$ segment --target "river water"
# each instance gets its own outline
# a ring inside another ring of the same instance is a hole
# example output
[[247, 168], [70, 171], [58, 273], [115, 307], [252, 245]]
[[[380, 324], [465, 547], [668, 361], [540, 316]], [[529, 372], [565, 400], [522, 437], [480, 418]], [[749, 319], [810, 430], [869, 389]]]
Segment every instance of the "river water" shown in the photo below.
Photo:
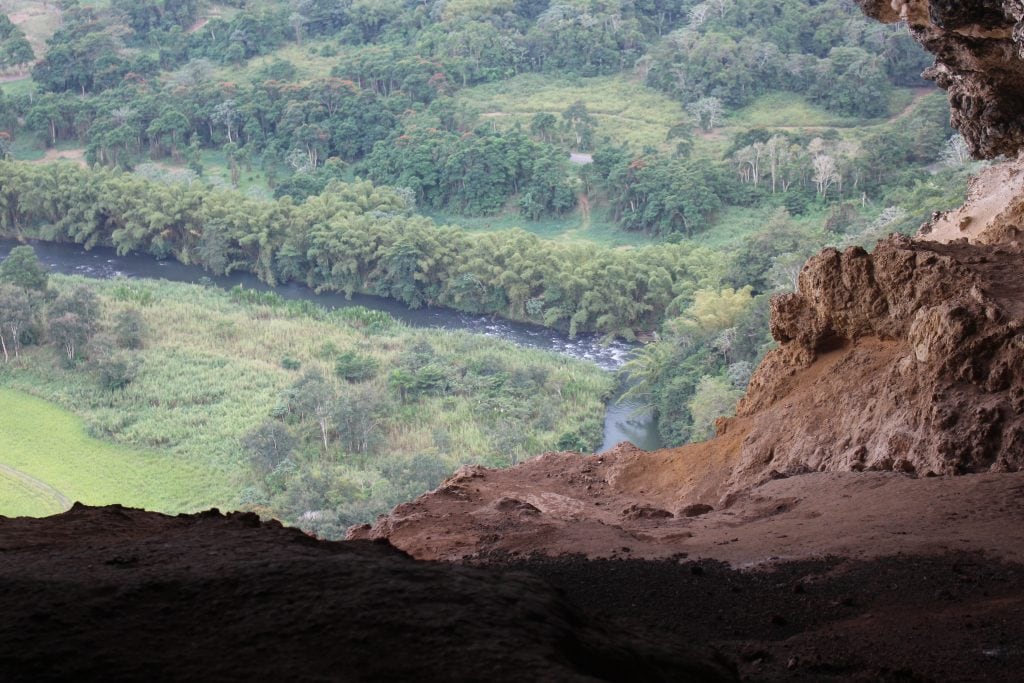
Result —
[[[147, 256], [135, 255], [119, 255], [112, 249], [99, 247], [86, 251], [77, 245], [31, 242], [40, 260], [53, 272], [103, 279], [118, 277], [163, 279], [176, 282], [212, 281], [225, 289], [240, 285], [250, 289], [275, 292], [287, 299], [312, 301], [328, 309], [355, 306], [384, 311], [410, 326], [464, 331], [502, 339], [524, 347], [551, 351], [594, 363], [607, 371], [616, 371], [627, 360], [634, 347], [620, 341], [602, 345], [597, 335], [581, 335], [574, 339], [548, 328], [485, 316], [468, 314], [445, 308], [411, 309], [395, 301], [381, 297], [356, 294], [350, 300], [337, 293], [317, 294], [305, 286], [293, 283], [272, 288], [249, 273], [235, 273], [229, 276], [211, 276], [200, 268], [168, 260], [159, 261]], [[656, 425], [649, 411], [639, 411], [636, 403], [613, 399], [606, 408], [603, 444], [599, 453], [623, 441], [629, 441], [642, 448], [652, 450], [661, 446]], [[20, 243], [0, 239], [0, 259]]]

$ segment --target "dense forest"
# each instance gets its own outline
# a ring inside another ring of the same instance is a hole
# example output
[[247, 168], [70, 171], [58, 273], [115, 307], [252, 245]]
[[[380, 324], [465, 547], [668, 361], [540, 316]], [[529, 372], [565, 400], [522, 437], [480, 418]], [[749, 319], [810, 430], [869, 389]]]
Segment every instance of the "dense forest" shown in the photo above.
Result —
[[[286, 193], [298, 200], [317, 193], [343, 169], [410, 191], [419, 205], [473, 215], [499, 212], [511, 202], [527, 220], [573, 210], [581, 190], [601, 192], [608, 199], [620, 228], [661, 235], [705, 230], [723, 205], [764, 203], [766, 193], [822, 198], [876, 194], [901, 166], [933, 159], [949, 134], [940, 106], [909, 141], [894, 139], [889, 130], [857, 142], [832, 132], [753, 130], [718, 161], [693, 155], [693, 135], [715, 129], [729, 112], [768, 92], [796, 92], [834, 114], [866, 118], [887, 116], [897, 86], [920, 86], [925, 57], [906, 33], [868, 23], [848, 0], [768, 2], [508, 2], [502, 1], [413, 3], [304, 0], [290, 3], [246, 3], [229, 18], [214, 18], [195, 30], [202, 6], [196, 2], [114, 2], [108, 10], [70, 4], [32, 75], [37, 91], [0, 100], [0, 123], [13, 136], [32, 135], [48, 146], [72, 142], [85, 148], [89, 162], [130, 169], [147, 160], [187, 164], [196, 175], [202, 173], [201, 150], [217, 149], [228, 160], [234, 185], [242, 171], [258, 163], [279, 197]], [[530, 72], [580, 77], [625, 73], [679, 101], [689, 113], [673, 123], [668, 140], [650, 149], [625, 149], [607, 136], [584, 102], [566, 102], [560, 112], [537, 112], [525, 128], [497, 133], [458, 97], [461, 90]], [[293, 62], [279, 58], [247, 72], [246, 61], [304, 41], [310, 53], [330, 61], [329, 73], [303, 79]], [[593, 151], [604, 162], [582, 175], [569, 162], [566, 150]]]
[[[850, 0], [239, 0], [224, 2], [152, 0], [64, 1], [30, 4], [47, 30], [8, 21], [0, 26], [0, 68], [13, 76], [0, 89], [0, 236], [101, 246], [199, 265], [214, 275], [248, 270], [271, 285], [297, 281], [317, 290], [386, 295], [412, 307], [441, 306], [535, 323], [567, 332], [647, 340], [625, 371], [634, 397], [656, 409], [664, 442], [674, 444], [709, 436], [716, 416], [730, 412], [769, 343], [767, 302], [775, 292], [793, 288], [805, 257], [825, 245], [867, 245], [891, 231], [911, 232], [937, 207], [959, 203], [973, 165], [948, 123], [948, 106], [919, 74], [930, 62], [903, 28], [870, 23]], [[72, 162], [40, 163], [64, 155]]]

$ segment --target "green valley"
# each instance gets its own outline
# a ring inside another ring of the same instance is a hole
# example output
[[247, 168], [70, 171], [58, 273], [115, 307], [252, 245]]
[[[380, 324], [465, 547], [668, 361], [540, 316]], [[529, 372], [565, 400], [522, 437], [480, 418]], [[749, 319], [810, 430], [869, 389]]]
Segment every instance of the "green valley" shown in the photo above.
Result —
[[[911, 234], [937, 210], [960, 204], [977, 165], [951, 127], [946, 99], [920, 75], [931, 62], [902, 25], [872, 24], [850, 0], [227, 0], [125, 0], [61, 2], [10, 1], [0, 31], [0, 238], [102, 247], [200, 267], [214, 277], [247, 271], [271, 287], [301, 285], [315, 291], [382, 296], [414, 309], [440, 307], [538, 325], [569, 336], [645, 342], [623, 372], [633, 400], [657, 413], [660, 438], [668, 446], [706, 438], [717, 415], [730, 413], [772, 340], [766, 328], [770, 298], [795, 288], [805, 259], [825, 246], [867, 247], [892, 232]], [[0, 371], [2, 384], [45, 398], [83, 418], [91, 435], [208, 469], [227, 506], [240, 503], [333, 532], [424, 490], [461, 463], [505, 464], [556, 447], [591, 449], [600, 444], [600, 408], [613, 383], [597, 369], [463, 335], [413, 330], [375, 316], [323, 311], [259, 294], [155, 283], [90, 283], [104, 312], [99, 328], [109, 335], [121, 313], [134, 305], [150, 333], [142, 349], [64, 345], [67, 368], [53, 356], [71, 332], [39, 294], [6, 311], [13, 320], [30, 303], [36, 317], [12, 334], [25, 353]], [[55, 277], [51, 299], [82, 283]], [[12, 497], [37, 495], [6, 479]]]
[[[51, 303], [40, 302], [27, 324], [32, 334], [48, 336], [52, 346], [23, 345], [15, 359], [9, 334], [2, 335], [12, 358], [0, 366], [4, 446], [0, 462], [44, 482], [72, 500], [122, 503], [169, 511], [246, 505], [295, 523], [309, 510], [303, 525], [332, 535], [433, 487], [462, 463], [511, 464], [531, 454], [561, 448], [591, 450], [600, 444], [603, 400], [612, 390], [611, 377], [594, 365], [465, 333], [411, 329], [378, 312], [356, 307], [328, 311], [304, 302], [288, 302], [273, 294], [151, 281], [94, 281], [50, 275]], [[55, 308], [73, 300], [95, 303], [95, 313], [85, 314], [88, 304], [77, 304], [73, 316], [96, 316], [70, 363]], [[7, 476], [0, 514], [53, 511], [51, 502]], [[0, 313], [10, 314], [16, 288], [0, 285]], [[84, 424], [55, 406], [79, 415]]]

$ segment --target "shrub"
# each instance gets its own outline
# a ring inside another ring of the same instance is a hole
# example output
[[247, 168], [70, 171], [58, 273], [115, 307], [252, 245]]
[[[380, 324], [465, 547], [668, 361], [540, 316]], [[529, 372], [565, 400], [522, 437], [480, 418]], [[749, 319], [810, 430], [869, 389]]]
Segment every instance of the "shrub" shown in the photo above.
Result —
[[379, 364], [375, 358], [352, 351], [348, 351], [339, 355], [336, 360], [335, 369], [336, 376], [352, 383], [364, 382], [376, 376]]

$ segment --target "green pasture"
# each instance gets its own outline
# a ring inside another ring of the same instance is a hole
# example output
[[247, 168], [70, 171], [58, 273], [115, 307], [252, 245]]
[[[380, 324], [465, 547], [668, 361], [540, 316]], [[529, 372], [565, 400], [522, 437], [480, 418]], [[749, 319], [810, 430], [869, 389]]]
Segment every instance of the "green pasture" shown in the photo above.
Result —
[[[21, 391], [0, 387], [0, 512], [4, 516], [53, 514], [63, 510], [61, 498], [97, 505], [115, 503], [167, 512], [197, 510], [225, 500], [225, 490], [220, 478], [179, 457], [105, 442], [88, 435], [81, 419], [51, 403]], [[29, 478], [43, 485], [26, 483]]]
[[534, 74], [522, 74], [506, 81], [485, 84], [460, 91], [456, 96], [457, 102], [477, 109], [483, 123], [489, 123], [497, 129], [508, 129], [518, 124], [527, 130], [534, 115], [543, 112], [559, 115], [574, 102], [582, 101], [596, 121], [596, 138], [606, 137], [617, 143], [626, 142], [638, 151], [646, 146], [667, 148], [667, 136], [670, 128], [691, 118], [677, 102], [629, 77], [620, 75], [589, 78], [573, 78]]

